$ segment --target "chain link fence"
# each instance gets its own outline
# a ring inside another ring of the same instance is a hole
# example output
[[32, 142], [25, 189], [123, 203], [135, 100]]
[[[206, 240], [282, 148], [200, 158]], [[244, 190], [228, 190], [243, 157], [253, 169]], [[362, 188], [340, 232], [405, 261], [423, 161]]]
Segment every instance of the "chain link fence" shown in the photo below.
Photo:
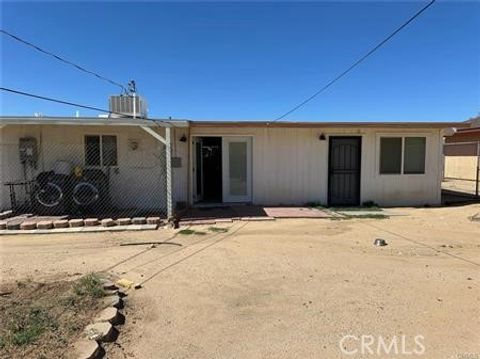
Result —
[[444, 173], [444, 177], [442, 187], [445, 190], [462, 194], [479, 196], [480, 184], [480, 141], [472, 141], [470, 142], [452, 142], [444, 144], [444, 156], [445, 160]]
[[25, 213], [41, 216], [65, 216], [69, 218], [85, 218], [89, 217], [118, 219], [126, 217], [153, 216], [165, 218], [167, 214], [167, 166], [165, 145], [158, 141], [154, 140], [148, 142], [134, 139], [123, 139], [121, 145], [116, 135], [85, 135], [81, 144], [64, 143], [61, 139], [58, 143], [41, 141], [34, 137], [19, 138], [18, 143], [0, 144], [1, 169], [0, 174], [0, 210], [12, 210], [19, 215]]

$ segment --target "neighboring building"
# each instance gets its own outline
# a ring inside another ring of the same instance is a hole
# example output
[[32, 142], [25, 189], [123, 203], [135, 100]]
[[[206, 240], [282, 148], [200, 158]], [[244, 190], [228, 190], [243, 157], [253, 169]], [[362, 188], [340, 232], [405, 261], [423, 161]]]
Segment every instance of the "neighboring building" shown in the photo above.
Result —
[[447, 179], [456, 179], [472, 181], [478, 180], [478, 173], [480, 150], [480, 117], [475, 117], [466, 122], [470, 127], [458, 129], [454, 135], [445, 138], [445, 145], [444, 149], [445, 161], [445, 170], [444, 177]]
[[[4, 183], [14, 183], [18, 189], [17, 200], [44, 196], [47, 202], [57, 189], [53, 186], [43, 192], [23, 186], [22, 181], [39, 182], [39, 174], [54, 170], [65, 175], [80, 168], [101, 171], [104, 175], [103, 186], [108, 187], [108, 197], [112, 207], [118, 209], [144, 209], [153, 211], [167, 208], [171, 187], [173, 207], [213, 203], [249, 203], [265, 205], [302, 205], [309, 202], [333, 205], [356, 205], [371, 201], [383, 206], [438, 205], [441, 199], [443, 129], [454, 127], [463, 127], [465, 123], [436, 123], [432, 122], [384, 123], [365, 122], [349, 123], [312, 122], [306, 123], [280, 122], [180, 121], [97, 118], [1, 117], [0, 122], [0, 209], [10, 208], [10, 189]], [[74, 189], [77, 205], [93, 194], [87, 185], [78, 186], [79, 179], [74, 178], [67, 181]], [[168, 130], [171, 134], [171, 167], [164, 142], [168, 142]], [[171, 168], [171, 185], [168, 180]]]

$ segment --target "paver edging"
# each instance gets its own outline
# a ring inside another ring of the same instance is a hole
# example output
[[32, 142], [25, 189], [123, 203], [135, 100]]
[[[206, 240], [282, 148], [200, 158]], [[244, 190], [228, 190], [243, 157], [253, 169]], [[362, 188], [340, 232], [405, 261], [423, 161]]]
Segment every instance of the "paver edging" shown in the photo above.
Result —
[[86, 326], [82, 333], [82, 335], [73, 346], [77, 359], [100, 359], [104, 357], [106, 353], [101, 344], [105, 342], [114, 342], [118, 339], [119, 332], [116, 326], [124, 323], [124, 317], [119, 309], [123, 308], [123, 302], [118, 287], [112, 282], [108, 280], [103, 280], [103, 287], [108, 288], [106, 293], [116, 293], [114, 294], [105, 296], [102, 300], [104, 305], [104, 309], [96, 315], [92, 323]]

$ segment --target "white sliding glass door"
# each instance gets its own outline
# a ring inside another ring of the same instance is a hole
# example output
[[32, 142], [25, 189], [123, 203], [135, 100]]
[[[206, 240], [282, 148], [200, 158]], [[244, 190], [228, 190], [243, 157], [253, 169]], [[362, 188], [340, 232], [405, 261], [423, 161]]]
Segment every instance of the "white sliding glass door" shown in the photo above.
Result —
[[222, 137], [222, 161], [223, 183], [223, 202], [250, 202], [252, 189], [252, 166], [251, 162], [252, 152], [252, 142], [250, 137]]

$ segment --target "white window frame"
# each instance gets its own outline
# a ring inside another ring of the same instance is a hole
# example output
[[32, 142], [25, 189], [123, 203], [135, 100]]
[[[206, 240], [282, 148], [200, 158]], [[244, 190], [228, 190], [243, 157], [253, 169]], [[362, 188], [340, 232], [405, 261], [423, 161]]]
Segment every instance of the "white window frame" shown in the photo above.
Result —
[[[390, 133], [381, 134], [377, 134], [376, 145], [377, 151], [376, 160], [376, 174], [380, 176], [423, 176], [427, 174], [427, 168], [428, 144], [429, 134], [425, 133], [400, 133], [396, 134]], [[425, 158], [424, 160], [425, 164], [425, 168], [423, 173], [404, 173], [405, 141], [407, 137], [425, 137]], [[401, 138], [401, 164], [400, 173], [381, 173], [380, 170], [381, 144], [381, 138], [387, 138]]]
[[[84, 134], [83, 139], [84, 164], [85, 167], [95, 168], [112, 167], [117, 167], [119, 166], [118, 153], [118, 137], [116, 134], [112, 134], [106, 133], [108, 134]], [[86, 162], [86, 137], [99, 137], [100, 149], [100, 164], [98, 165], [88, 165]], [[114, 136], [116, 139], [116, 165], [111, 165], [107, 166], [103, 164], [103, 136]]]

